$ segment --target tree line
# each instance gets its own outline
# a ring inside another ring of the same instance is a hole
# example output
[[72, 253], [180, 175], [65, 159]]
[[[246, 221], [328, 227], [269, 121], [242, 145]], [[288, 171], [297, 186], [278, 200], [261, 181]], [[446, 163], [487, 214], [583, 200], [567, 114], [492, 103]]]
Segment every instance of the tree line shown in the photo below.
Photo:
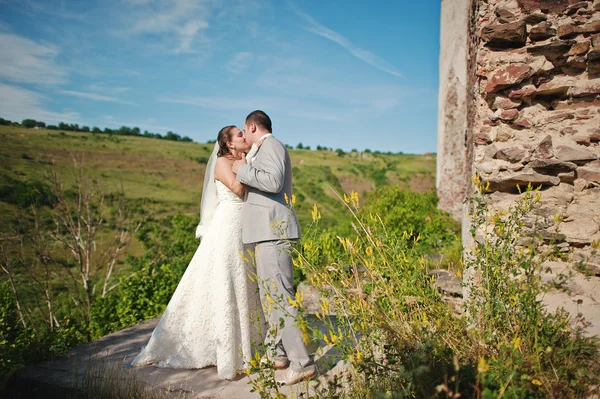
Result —
[[136, 127], [121, 126], [120, 128], [116, 129], [105, 128], [101, 129], [97, 127], [81, 126], [77, 124], [69, 124], [61, 122], [57, 125], [46, 125], [45, 122], [32, 119], [24, 119], [20, 124], [0, 117], [0, 125], [19, 125], [26, 128], [42, 128], [50, 130], [58, 130], [80, 132], [98, 134], [103, 134], [129, 136], [134, 136], [175, 141], [188, 142], [192, 142], [193, 140], [187, 136], [182, 136], [169, 130], [164, 136], [159, 133], [154, 133], [147, 130], [141, 132], [140, 128]]

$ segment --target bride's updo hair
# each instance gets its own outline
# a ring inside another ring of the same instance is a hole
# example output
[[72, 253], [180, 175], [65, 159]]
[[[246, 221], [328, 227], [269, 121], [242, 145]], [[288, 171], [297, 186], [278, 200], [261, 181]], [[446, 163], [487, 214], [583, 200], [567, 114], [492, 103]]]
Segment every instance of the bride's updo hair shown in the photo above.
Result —
[[226, 126], [221, 129], [218, 134], [217, 140], [219, 147], [218, 154], [217, 152], [217, 157], [221, 157], [229, 154], [230, 150], [226, 143], [231, 142], [231, 133], [232, 129], [237, 127], [234, 125], [229, 125], [231, 126]]

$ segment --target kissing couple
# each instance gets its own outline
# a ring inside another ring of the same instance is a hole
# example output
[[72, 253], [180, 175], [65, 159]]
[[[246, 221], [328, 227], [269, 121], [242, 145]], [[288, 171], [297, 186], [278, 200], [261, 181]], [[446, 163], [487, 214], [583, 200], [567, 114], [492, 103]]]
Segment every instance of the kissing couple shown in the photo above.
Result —
[[271, 119], [265, 112], [258, 110], [247, 115], [242, 131], [235, 126], [226, 126], [219, 131], [214, 150], [207, 164], [201, 201], [201, 220], [196, 232], [201, 241], [148, 343], [132, 362], [133, 366], [155, 365], [159, 367], [193, 369], [216, 366], [220, 378], [231, 379], [248, 367], [258, 344], [264, 343], [268, 353], [263, 354], [262, 366], [277, 368], [275, 378], [278, 383], [290, 385], [315, 376], [314, 358], [309, 354], [296, 321], [297, 309], [292, 305], [295, 295], [291, 254], [291, 242], [300, 238], [301, 234], [296, 215], [291, 205], [292, 191], [292, 166], [288, 150], [272, 133]]

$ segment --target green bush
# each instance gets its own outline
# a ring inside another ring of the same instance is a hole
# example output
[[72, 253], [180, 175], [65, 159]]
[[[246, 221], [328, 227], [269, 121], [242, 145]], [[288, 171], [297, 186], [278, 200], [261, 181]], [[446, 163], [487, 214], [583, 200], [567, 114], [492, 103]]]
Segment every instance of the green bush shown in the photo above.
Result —
[[97, 338], [129, 326], [141, 321], [161, 315], [169, 301], [199, 244], [198, 240], [193, 236], [198, 218], [178, 213], [166, 221], [147, 220], [143, 227], [139, 230], [137, 238], [141, 241], [145, 249], [144, 255], [138, 258], [130, 257], [126, 260], [134, 270], [133, 274], [120, 279], [118, 288], [104, 297], [99, 299], [94, 303], [92, 311], [92, 337]]
[[438, 197], [434, 191], [419, 193], [403, 189], [397, 186], [392, 186], [376, 190], [368, 195], [365, 206], [360, 209], [359, 216], [364, 217], [376, 215], [386, 227], [389, 232], [397, 236], [407, 233], [416, 240], [417, 249], [430, 253], [436, 253], [449, 244], [456, 242], [460, 227], [447, 212], [440, 211], [437, 207]]
[[46, 205], [52, 206], [56, 200], [49, 186], [41, 181], [27, 181], [15, 180], [8, 177], [4, 177], [4, 182], [0, 183], [0, 201], [16, 205], [22, 208], [27, 208], [34, 204], [39, 206]]
[[84, 335], [78, 326], [71, 323], [70, 319], [66, 318], [60, 321], [60, 326], [51, 331], [39, 325], [36, 330], [29, 326], [25, 327], [20, 321], [15, 304], [15, 299], [7, 281], [0, 286], [0, 391], [5, 387], [9, 377], [15, 372], [23, 368], [31, 362], [47, 359], [64, 354], [68, 349], [84, 340]]

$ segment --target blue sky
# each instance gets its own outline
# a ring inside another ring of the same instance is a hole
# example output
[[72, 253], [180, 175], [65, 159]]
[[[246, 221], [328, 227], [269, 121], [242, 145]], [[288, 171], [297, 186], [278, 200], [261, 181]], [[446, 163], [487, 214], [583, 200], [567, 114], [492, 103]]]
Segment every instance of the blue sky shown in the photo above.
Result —
[[261, 0], [62, 0], [0, 0], [0, 116], [12, 120], [31, 118], [51, 123], [62, 121], [81, 125], [116, 128], [125, 125], [164, 134], [168, 129], [201, 142], [215, 138], [219, 128], [231, 124], [242, 125], [246, 114], [255, 109], [262, 109], [271, 116], [275, 135], [288, 144], [320, 145], [348, 150], [353, 148], [412, 153], [436, 152], [440, 0], [404, 1]]

